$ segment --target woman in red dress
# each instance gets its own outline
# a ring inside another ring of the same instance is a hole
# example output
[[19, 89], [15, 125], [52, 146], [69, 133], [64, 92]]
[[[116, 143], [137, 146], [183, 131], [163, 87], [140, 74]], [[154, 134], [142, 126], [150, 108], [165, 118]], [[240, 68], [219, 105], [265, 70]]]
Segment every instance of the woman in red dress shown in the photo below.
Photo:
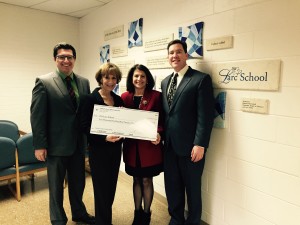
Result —
[[159, 175], [163, 169], [163, 158], [161, 136], [163, 124], [162, 117], [162, 101], [161, 92], [153, 90], [155, 84], [154, 79], [148, 68], [140, 64], [135, 64], [130, 70], [128, 74], [126, 86], [128, 91], [120, 95], [124, 102], [124, 106], [128, 108], [151, 111], [159, 112], [159, 117], [157, 133], [157, 138], [155, 141], [151, 141], [125, 138], [123, 145], [123, 158], [125, 165], [125, 170], [127, 174], [133, 177], [133, 192], [135, 208], [133, 225], [139, 225], [150, 224], [151, 213], [150, 208], [152, 203], [154, 192], [153, 181], [153, 177]]

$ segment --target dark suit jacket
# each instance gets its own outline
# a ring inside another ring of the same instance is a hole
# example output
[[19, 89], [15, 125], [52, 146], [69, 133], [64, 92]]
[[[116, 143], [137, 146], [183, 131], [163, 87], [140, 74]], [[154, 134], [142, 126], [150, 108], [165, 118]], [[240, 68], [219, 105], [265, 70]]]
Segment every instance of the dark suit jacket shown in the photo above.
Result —
[[[152, 141], [141, 140], [126, 138], [123, 145], [123, 159], [126, 164], [132, 167], [136, 167], [136, 150], [138, 150], [140, 159], [141, 167], [147, 167], [161, 164], [163, 160], [162, 147], [162, 143], [155, 145], [150, 142]], [[141, 104], [138, 109], [143, 110], [159, 112], [159, 118], [157, 132], [162, 135], [163, 128], [162, 109], [162, 102], [161, 93], [157, 91], [153, 90], [149, 91], [146, 90], [142, 98]], [[135, 108], [134, 105], [133, 98], [134, 94], [129, 92], [124, 92], [121, 96], [124, 102], [125, 107], [130, 108]]]
[[[33, 135], [34, 148], [37, 149], [47, 148], [47, 155], [58, 156], [67, 156], [72, 155], [77, 148], [81, 148], [83, 152], [86, 144], [85, 137], [79, 129], [79, 122], [77, 112], [74, 107], [66, 87], [62, 79], [55, 71], [37, 78], [32, 94], [31, 113], [31, 123]], [[74, 77], [77, 84], [79, 95], [90, 93], [89, 81], [85, 78], [74, 74]]]
[[207, 149], [209, 145], [210, 136], [213, 124], [214, 114], [214, 98], [211, 77], [207, 74], [200, 72], [189, 67], [186, 73], [182, 79], [175, 93], [171, 107], [168, 106], [167, 99], [167, 89], [172, 75], [170, 75], [163, 80], [161, 84], [163, 99], [163, 107], [165, 114], [165, 144], [167, 150], [171, 143], [171, 145], [175, 152], [180, 156], [190, 156], [193, 145], [198, 145]]

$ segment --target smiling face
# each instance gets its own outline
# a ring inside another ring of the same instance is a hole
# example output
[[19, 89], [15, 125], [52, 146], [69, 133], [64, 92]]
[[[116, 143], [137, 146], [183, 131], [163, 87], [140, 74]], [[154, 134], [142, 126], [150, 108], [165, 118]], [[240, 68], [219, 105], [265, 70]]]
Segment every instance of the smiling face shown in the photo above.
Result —
[[101, 88], [104, 90], [102, 91], [106, 91], [108, 92], [113, 91], [118, 81], [117, 76], [113, 74], [108, 74], [110, 75], [106, 75], [102, 76], [102, 79], [101, 84], [102, 82]]
[[180, 44], [176, 43], [176, 44], [171, 45], [168, 50], [168, 57], [169, 63], [176, 72], [178, 72], [185, 67], [186, 63], [186, 61], [188, 58], [188, 54], [184, 52], [183, 46]]
[[57, 53], [56, 59], [55, 57], [54, 60], [59, 71], [67, 76], [71, 74], [73, 70], [75, 62], [75, 58], [74, 58], [72, 50], [63, 49], [59, 49]]
[[136, 69], [133, 74], [132, 81], [135, 88], [135, 89], [144, 90], [145, 90], [147, 83], [147, 79], [146, 75], [143, 70]]

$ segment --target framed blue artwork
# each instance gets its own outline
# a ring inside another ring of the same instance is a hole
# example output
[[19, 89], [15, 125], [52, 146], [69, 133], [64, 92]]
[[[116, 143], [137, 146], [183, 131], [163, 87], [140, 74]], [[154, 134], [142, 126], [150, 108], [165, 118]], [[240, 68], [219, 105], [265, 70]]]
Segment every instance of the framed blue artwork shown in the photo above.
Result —
[[187, 43], [187, 47], [188, 53], [189, 58], [198, 58], [203, 56], [203, 28], [204, 22], [199, 22], [187, 27], [179, 27], [179, 39]]
[[142, 34], [143, 22], [143, 18], [141, 18], [137, 20], [130, 23], [129, 22], [128, 37], [128, 48], [130, 48], [136, 46], [142, 46]]
[[102, 64], [110, 61], [110, 46], [108, 45], [104, 45], [106, 46], [102, 46], [100, 49], [100, 63]]
[[215, 98], [215, 115], [214, 124], [213, 126], [217, 128], [225, 128], [225, 116], [226, 98], [226, 92], [219, 92]]

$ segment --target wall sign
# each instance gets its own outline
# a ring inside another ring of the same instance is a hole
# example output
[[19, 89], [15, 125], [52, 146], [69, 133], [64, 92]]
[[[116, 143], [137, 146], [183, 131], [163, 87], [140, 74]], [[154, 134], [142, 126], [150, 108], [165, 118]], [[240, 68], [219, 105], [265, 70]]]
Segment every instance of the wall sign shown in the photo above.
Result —
[[165, 49], [166, 51], [168, 43], [173, 40], [173, 34], [169, 34], [171, 35], [167, 35], [154, 38], [145, 40], [144, 49], [145, 52], [150, 51]]
[[111, 47], [111, 55], [112, 57], [116, 57], [127, 56], [128, 54], [128, 50], [127, 45], [122, 45], [124, 46], [115, 46]]
[[146, 64], [149, 69], [156, 69], [169, 68], [171, 67], [168, 60], [167, 56], [163, 55], [164, 56], [147, 57], [146, 60]]
[[251, 61], [241, 61], [222, 63], [216, 63], [212, 64], [212, 74], [213, 86], [216, 88], [238, 89], [257, 90], [266, 90], [273, 91], [278, 90], [279, 86], [280, 71], [280, 60], [255, 60]]
[[242, 111], [247, 112], [259, 113], [263, 114], [267, 114], [268, 112], [269, 100], [263, 99], [245, 98], [242, 99], [241, 109]]
[[123, 61], [116, 60], [112, 60], [112, 62], [118, 66], [121, 71], [122, 75], [122, 78], [119, 84], [118, 85], [118, 92], [116, 92], [114, 93], [120, 94], [124, 93], [126, 90], [126, 81], [128, 73], [128, 72], [133, 65], [135, 64], [135, 60], [121, 60]]
[[104, 31], [104, 40], [106, 41], [112, 39], [118, 38], [119, 37], [123, 37], [124, 35], [124, 25], [120, 25], [122, 26], [118, 26]]
[[207, 51], [214, 50], [223, 49], [232, 48], [233, 46], [233, 36], [225, 36], [227, 37], [222, 37], [210, 39], [206, 40], [206, 49]]

